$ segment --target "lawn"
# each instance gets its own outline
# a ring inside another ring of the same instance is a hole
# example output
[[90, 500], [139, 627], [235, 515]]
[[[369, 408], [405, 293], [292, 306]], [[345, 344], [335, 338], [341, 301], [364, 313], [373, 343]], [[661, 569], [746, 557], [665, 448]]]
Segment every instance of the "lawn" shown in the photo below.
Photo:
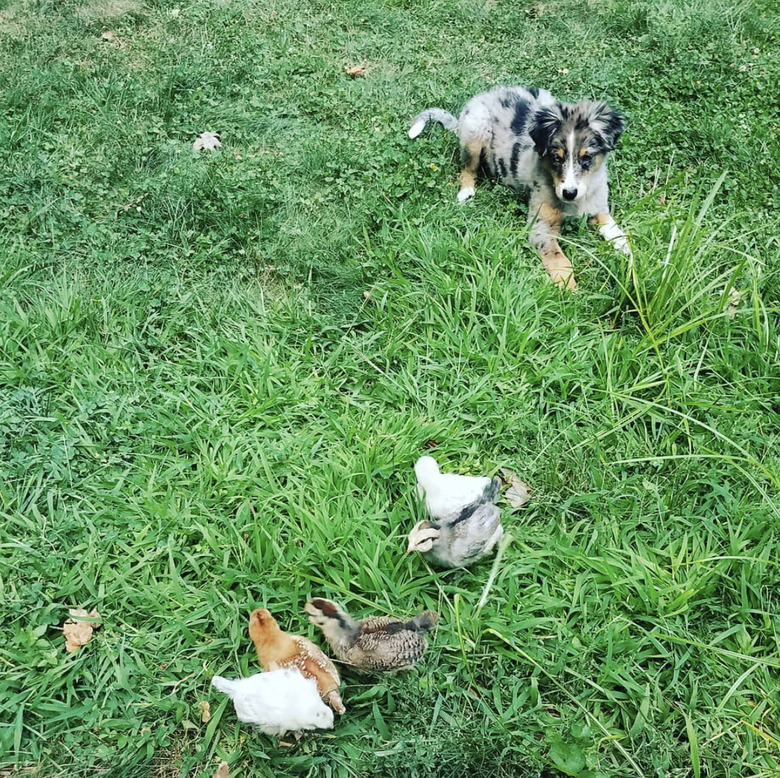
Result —
[[[371, 776], [776, 778], [780, 773], [780, 213], [779, 138], [780, 9], [770, 0], [430, 0], [182, 0], [4, 0], [0, 14], [0, 595], [4, 625], [0, 656], [0, 774], [5, 778], [210, 778], [223, 758], [236, 778]], [[554, 289], [527, 241], [524, 206], [508, 190], [483, 181], [472, 203], [457, 206], [458, 144], [437, 125], [413, 142], [406, 135], [411, 117], [430, 105], [456, 112], [470, 95], [499, 83], [538, 84], [565, 99], [605, 98], [626, 112], [626, 131], [611, 162], [613, 213], [633, 238], [633, 269], [586, 225], [572, 224], [563, 236], [580, 284], [576, 295]], [[312, 594], [337, 599], [357, 616], [439, 609], [443, 618], [420, 668], [386, 678], [343, 673], [346, 712], [333, 731], [309, 735], [290, 747], [240, 725], [209, 679], [258, 671], [246, 624], [251, 608], [267, 606], [287, 629], [321, 640], [302, 610]], [[511, 541], [500, 558], [463, 571], [440, 571], [405, 553], [407, 534], [422, 512], [414, 494], [413, 461], [428, 450], [449, 470], [477, 474], [513, 469], [534, 491], [527, 509], [503, 511]], [[104, 620], [87, 647], [66, 654], [61, 627], [72, 607], [97, 608]], [[204, 131], [221, 132], [222, 148], [194, 154], [191, 143]], [[201, 721], [201, 701], [211, 704], [211, 721]]]

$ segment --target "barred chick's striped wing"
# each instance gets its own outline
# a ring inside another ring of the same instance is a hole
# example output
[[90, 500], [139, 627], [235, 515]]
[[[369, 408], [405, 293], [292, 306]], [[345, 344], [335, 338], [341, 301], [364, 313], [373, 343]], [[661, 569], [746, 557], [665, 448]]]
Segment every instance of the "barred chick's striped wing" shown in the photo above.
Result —
[[361, 632], [350, 652], [349, 661], [356, 666], [371, 670], [395, 670], [411, 667], [421, 659], [427, 647], [427, 642], [421, 633], [415, 629], [409, 627], [409, 622], [387, 617], [371, 617], [361, 621]]

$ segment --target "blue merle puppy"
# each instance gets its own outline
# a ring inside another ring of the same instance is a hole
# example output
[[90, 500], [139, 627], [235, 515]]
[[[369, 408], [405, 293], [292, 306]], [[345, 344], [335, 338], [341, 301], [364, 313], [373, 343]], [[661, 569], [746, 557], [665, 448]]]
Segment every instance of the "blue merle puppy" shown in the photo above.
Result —
[[521, 193], [529, 201], [530, 242], [539, 252], [552, 281], [563, 288], [575, 289], [572, 264], [561, 249], [557, 239], [564, 217], [591, 216], [604, 238], [621, 251], [631, 254], [625, 234], [610, 215], [608, 200], [607, 155], [613, 150], [625, 126], [621, 113], [602, 102], [583, 101], [575, 104], [559, 102], [545, 89], [508, 86], [481, 93], [467, 102], [458, 118], [439, 108], [428, 109], [417, 116], [409, 132], [410, 138], [417, 138], [429, 121], [436, 121], [457, 134], [460, 142], [462, 167], [458, 202], [464, 202], [474, 196], [477, 171], [481, 168], [491, 176]]

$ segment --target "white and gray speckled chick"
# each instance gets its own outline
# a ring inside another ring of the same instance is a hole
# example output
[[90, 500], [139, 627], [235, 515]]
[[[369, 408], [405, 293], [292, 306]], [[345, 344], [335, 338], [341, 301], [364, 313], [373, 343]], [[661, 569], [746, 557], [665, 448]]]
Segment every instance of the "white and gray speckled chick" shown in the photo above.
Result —
[[419, 496], [424, 499], [431, 520], [418, 523], [410, 532], [407, 553], [415, 551], [422, 553], [434, 564], [444, 567], [466, 567], [479, 561], [492, 553], [503, 534], [499, 509], [495, 504], [500, 494], [501, 482], [499, 478], [479, 477], [442, 473], [433, 457], [423, 456], [415, 464]]
[[228, 695], [233, 701], [237, 717], [240, 721], [257, 726], [265, 734], [278, 737], [289, 731], [295, 732], [317, 729], [331, 729], [333, 725], [333, 711], [323, 703], [314, 680], [305, 677], [296, 669], [277, 669], [242, 678], [232, 680], [217, 676], [212, 677], [212, 685], [220, 691]]
[[419, 522], [410, 532], [407, 553], [420, 552], [432, 563], [442, 567], [450, 568], [470, 566], [490, 555], [503, 535], [499, 509], [492, 502], [477, 506], [474, 512], [463, 519], [450, 523], [439, 524], [429, 521]]
[[415, 468], [419, 497], [425, 499], [426, 508], [432, 520], [437, 524], [454, 522], [463, 516], [472, 514], [479, 505], [496, 502], [500, 492], [501, 482], [498, 477], [492, 479], [485, 477], [467, 476], [450, 473], [441, 473], [436, 460], [429, 456], [423, 456], [416, 461]]

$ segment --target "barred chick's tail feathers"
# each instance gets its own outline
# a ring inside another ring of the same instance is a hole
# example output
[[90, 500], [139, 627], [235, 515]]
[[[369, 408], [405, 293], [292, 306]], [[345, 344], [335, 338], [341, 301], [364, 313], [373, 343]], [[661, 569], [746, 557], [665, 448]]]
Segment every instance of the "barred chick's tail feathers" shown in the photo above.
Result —
[[408, 133], [410, 138], [414, 139], [421, 133], [429, 121], [436, 121], [442, 124], [445, 129], [456, 132], [458, 128], [458, 119], [450, 113], [439, 108], [429, 108], [418, 115], [415, 119]]
[[233, 699], [236, 689], [236, 682], [232, 680], [216, 675], [212, 677], [211, 683], [217, 690], [224, 693]]
[[421, 613], [409, 622], [408, 621], [408, 626], [414, 630], [420, 632], [427, 632], [433, 629], [437, 624], [439, 620], [439, 613], [428, 610]]

